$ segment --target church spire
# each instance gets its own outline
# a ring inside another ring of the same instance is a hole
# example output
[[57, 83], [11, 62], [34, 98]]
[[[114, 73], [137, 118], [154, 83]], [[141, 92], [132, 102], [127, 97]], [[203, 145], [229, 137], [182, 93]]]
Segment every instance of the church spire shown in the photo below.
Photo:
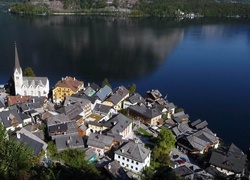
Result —
[[21, 67], [20, 66], [18, 54], [16, 45], [16, 41], [15, 44], [15, 68], [14, 69], [18, 71], [20, 74], [21, 70]]

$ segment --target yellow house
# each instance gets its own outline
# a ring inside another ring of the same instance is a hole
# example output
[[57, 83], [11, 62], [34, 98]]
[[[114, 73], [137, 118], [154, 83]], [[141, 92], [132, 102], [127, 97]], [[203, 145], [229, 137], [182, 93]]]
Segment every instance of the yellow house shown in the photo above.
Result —
[[83, 89], [84, 85], [83, 81], [76, 80], [75, 78], [70, 77], [66, 76], [66, 78], [62, 78], [62, 80], [58, 81], [55, 86], [55, 87], [52, 92], [53, 94], [53, 101], [56, 103], [60, 103], [64, 101], [67, 96], [72, 96], [70, 95], [74, 94]]

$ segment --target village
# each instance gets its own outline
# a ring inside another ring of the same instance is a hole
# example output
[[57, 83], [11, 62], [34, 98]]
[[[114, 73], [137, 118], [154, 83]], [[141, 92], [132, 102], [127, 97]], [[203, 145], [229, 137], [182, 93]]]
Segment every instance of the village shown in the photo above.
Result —
[[169, 154], [171, 171], [181, 179], [215, 179], [219, 176], [226, 178], [238, 179], [249, 177], [248, 170], [247, 154], [234, 144], [224, 145], [216, 133], [209, 129], [207, 120], [190, 120], [188, 115], [182, 108], [177, 108], [175, 104], [169, 101], [156, 89], [149, 90], [142, 95], [136, 92], [135, 88], [128, 88], [122, 85], [112, 89], [108, 82], [101, 86], [93, 82], [87, 83], [70, 76], [63, 77], [50, 89], [48, 77], [24, 77], [20, 64], [17, 49], [15, 45], [15, 64], [13, 77], [15, 88], [15, 95], [8, 94], [2, 85], [0, 89], [0, 120], [7, 132], [14, 132], [17, 141], [28, 144], [36, 156], [41, 156], [41, 166], [47, 166], [54, 161], [48, 150], [48, 142], [53, 142], [58, 152], [70, 149], [81, 149], [85, 151], [85, 160], [93, 164], [99, 169], [104, 169], [111, 179], [140, 179], [140, 175], [146, 167], [155, 166], [155, 160], [152, 155], [152, 147], [157, 146], [151, 137], [157, 138], [162, 129], [170, 130], [176, 140], [175, 145]]

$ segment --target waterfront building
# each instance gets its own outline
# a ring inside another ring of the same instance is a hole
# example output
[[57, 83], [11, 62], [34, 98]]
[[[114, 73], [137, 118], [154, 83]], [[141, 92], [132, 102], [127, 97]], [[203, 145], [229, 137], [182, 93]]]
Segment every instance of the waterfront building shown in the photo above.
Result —
[[20, 65], [17, 49], [16, 44], [15, 45], [15, 58], [14, 77], [15, 93], [16, 95], [29, 96], [45, 96], [47, 97], [49, 93], [49, 81], [47, 77], [23, 77], [22, 69]]
[[76, 93], [82, 90], [83, 90], [84, 86], [84, 82], [82, 81], [80, 81], [75, 78], [69, 76], [65, 76], [67, 77], [61, 79], [61, 80], [56, 83], [55, 88], [51, 91], [53, 91], [53, 100], [55, 103], [59, 103], [63, 102], [66, 98], [67, 96], [71, 96], [71, 95]]

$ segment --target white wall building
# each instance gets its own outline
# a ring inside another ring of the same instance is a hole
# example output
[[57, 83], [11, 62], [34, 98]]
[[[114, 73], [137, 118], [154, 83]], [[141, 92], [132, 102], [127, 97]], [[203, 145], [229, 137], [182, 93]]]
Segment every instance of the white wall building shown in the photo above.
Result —
[[150, 165], [150, 160], [151, 152], [150, 150], [145, 148], [143, 144], [136, 143], [132, 141], [129, 141], [129, 142], [116, 151], [115, 150], [114, 160], [117, 160], [121, 166], [136, 173], [138, 173], [142, 171], [146, 166], [149, 167]]
[[20, 66], [18, 54], [16, 46], [16, 43], [15, 46], [15, 63], [14, 74], [15, 92], [17, 96], [17, 94], [25, 96], [29, 95], [32, 96], [46, 96], [47, 98], [49, 91], [49, 81], [47, 77], [23, 77], [22, 69]]

